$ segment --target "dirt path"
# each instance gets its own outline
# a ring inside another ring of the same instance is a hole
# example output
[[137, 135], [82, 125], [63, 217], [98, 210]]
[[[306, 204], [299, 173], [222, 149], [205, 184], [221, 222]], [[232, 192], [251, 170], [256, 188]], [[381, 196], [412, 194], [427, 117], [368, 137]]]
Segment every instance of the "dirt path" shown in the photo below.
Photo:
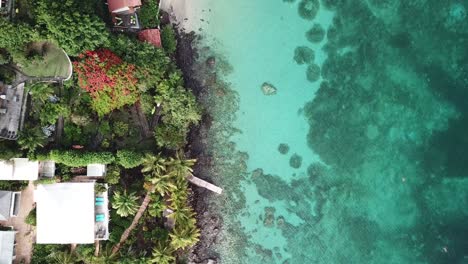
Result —
[[16, 248], [16, 259], [13, 263], [24, 263], [28, 264], [31, 260], [32, 250], [32, 246], [35, 239], [34, 238], [35, 232], [33, 227], [25, 223], [24, 221], [26, 217], [33, 208], [33, 200], [34, 186], [32, 181], [30, 181], [28, 187], [24, 190], [21, 193], [20, 209], [17, 217], [12, 217], [7, 221], [4, 222], [4, 225], [9, 226], [13, 226], [16, 231], [19, 231], [16, 235], [16, 239], [17, 243]]

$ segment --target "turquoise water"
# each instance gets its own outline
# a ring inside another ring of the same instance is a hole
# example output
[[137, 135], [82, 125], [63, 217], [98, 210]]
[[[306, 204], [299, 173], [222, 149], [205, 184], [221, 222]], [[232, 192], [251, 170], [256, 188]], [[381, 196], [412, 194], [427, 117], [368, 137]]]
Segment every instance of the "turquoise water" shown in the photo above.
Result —
[[[206, 0], [199, 3], [205, 5], [206, 14], [201, 27], [200, 55], [199, 62], [194, 68], [200, 81], [205, 87], [201, 97], [210, 123], [201, 129], [206, 156], [212, 161], [203, 171], [226, 190], [224, 195], [212, 198], [211, 210], [222, 212], [224, 224], [217, 250], [225, 263], [468, 263], [468, 132], [468, 4], [462, 1], [328, 0], [321, 3], [312, 0], [300, 1], [260, 0], [214, 1]], [[277, 87], [276, 95], [263, 95], [261, 87], [265, 81]], [[211, 56], [217, 57], [215, 69], [211, 69], [204, 61]], [[314, 27], [323, 28], [326, 33], [323, 39], [319, 31], [309, 32]], [[316, 15], [304, 12], [315, 6], [319, 7]], [[217, 82], [209, 79], [216, 72]], [[317, 66], [321, 69], [321, 77], [317, 75]], [[298, 46], [302, 53], [295, 57]], [[280, 144], [286, 147], [279, 151]]]

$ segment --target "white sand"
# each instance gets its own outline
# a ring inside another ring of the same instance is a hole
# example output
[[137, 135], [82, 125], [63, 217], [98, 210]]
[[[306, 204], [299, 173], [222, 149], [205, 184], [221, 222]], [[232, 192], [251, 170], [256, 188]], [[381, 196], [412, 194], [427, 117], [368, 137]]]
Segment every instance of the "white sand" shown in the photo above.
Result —
[[160, 0], [160, 9], [168, 12], [171, 16], [171, 21], [176, 24], [178, 24], [180, 29], [184, 30], [186, 32], [194, 31], [198, 32], [202, 25], [202, 19], [206, 22], [208, 13], [205, 7], [210, 5], [207, 3], [211, 0]]

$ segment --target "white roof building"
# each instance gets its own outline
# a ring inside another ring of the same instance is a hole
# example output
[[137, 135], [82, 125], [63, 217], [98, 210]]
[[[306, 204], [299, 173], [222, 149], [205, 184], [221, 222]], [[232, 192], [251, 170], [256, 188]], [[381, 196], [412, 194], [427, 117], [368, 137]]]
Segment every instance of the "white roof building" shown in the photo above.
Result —
[[101, 177], [106, 175], [106, 165], [104, 164], [88, 164], [87, 167], [87, 176]]
[[95, 237], [95, 206], [94, 201], [95, 197], [94, 182], [87, 182], [83, 183], [59, 183], [43, 185], [38, 185], [35, 194], [37, 221], [37, 232], [36, 239], [38, 244], [90, 244], [94, 243]]
[[0, 160], [0, 180], [37, 180], [39, 172], [39, 165], [38, 161], [30, 161], [26, 158], [14, 158], [8, 161], [4, 160]]
[[0, 264], [11, 264], [16, 257], [14, 250], [15, 242], [15, 237], [16, 231], [0, 231]]

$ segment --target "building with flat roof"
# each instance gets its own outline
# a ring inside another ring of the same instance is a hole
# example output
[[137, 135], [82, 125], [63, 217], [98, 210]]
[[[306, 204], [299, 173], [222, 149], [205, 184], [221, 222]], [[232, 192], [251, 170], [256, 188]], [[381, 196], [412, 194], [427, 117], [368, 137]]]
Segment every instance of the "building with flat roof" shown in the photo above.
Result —
[[39, 184], [36, 188], [34, 195], [36, 204], [36, 218], [37, 224], [36, 243], [41, 244], [92, 244], [96, 239], [101, 240], [108, 239], [109, 234], [108, 229], [108, 220], [109, 214], [107, 208], [107, 193], [95, 194], [95, 182], [73, 182], [71, 183]]
[[19, 132], [22, 128], [24, 120], [24, 112], [26, 108], [26, 99], [27, 95], [24, 88], [24, 83], [20, 83], [20, 84], [14, 87], [4, 84], [0, 81], [0, 138], [12, 140], [16, 140], [19, 136]]
[[0, 193], [0, 221], [5, 221], [9, 219], [10, 217], [14, 217], [18, 215], [20, 204], [21, 194], [20, 192], [16, 192], [6, 191], [1, 190]]
[[16, 259], [15, 248], [16, 244], [15, 239], [16, 231], [10, 230], [12, 231], [0, 231], [0, 264], [11, 264]]
[[14, 158], [10, 160], [0, 160], [0, 180], [37, 180], [39, 172], [39, 161], [30, 161], [26, 158]]

